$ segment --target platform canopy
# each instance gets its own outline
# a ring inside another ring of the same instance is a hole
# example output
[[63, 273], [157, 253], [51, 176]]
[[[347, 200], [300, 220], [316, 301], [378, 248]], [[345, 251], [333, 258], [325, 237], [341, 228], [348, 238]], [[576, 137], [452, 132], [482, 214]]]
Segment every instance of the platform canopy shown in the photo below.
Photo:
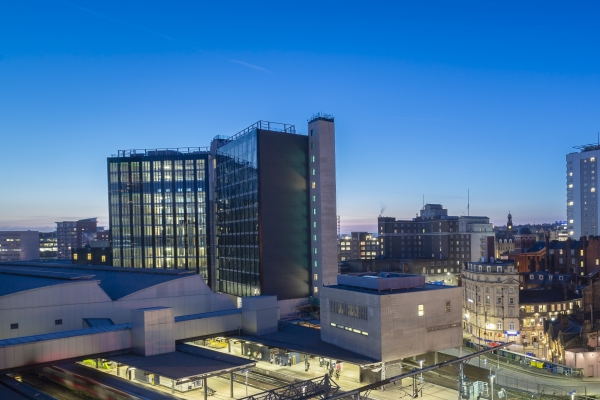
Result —
[[147, 356], [146, 357], [133, 354], [118, 355], [110, 357], [110, 360], [177, 381], [186, 380], [195, 380], [220, 375], [226, 373], [240, 371], [255, 366], [256, 362], [251, 361], [247, 359], [191, 345], [183, 344], [176, 345], [176, 351], [157, 355]]

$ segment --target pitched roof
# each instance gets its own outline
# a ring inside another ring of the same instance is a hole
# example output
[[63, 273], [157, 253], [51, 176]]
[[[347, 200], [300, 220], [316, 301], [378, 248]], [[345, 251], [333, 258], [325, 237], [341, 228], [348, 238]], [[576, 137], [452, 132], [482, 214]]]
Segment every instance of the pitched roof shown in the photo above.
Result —
[[582, 298], [582, 295], [579, 295], [568, 290], [565, 294], [561, 288], [554, 287], [547, 289], [527, 289], [519, 291], [519, 305], [527, 304], [550, 303], [568, 301]]

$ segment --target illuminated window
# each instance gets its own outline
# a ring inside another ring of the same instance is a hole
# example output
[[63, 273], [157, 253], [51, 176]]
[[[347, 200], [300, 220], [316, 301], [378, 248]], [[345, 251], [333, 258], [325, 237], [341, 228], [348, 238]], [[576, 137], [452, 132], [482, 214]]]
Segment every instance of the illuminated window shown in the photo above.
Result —
[[422, 305], [418, 305], [418, 316], [424, 316], [424, 305], [420, 304]]
[[314, 287], [314, 293], [317, 294], [318, 292], [318, 287]]
[[106, 256], [104, 255], [101, 256], [101, 261], [104, 262], [106, 262]]
[[313, 215], [316, 215], [317, 211], [316, 213], [316, 208], [314, 208], [313, 211]]
[[316, 172], [316, 171], [313, 167], [312, 171], [312, 175], [314, 176]]
[[592, 162], [596, 161], [595, 160], [595, 157], [593, 157], [589, 160]]
[[312, 182], [311, 187], [313, 188], [311, 189], [316, 189], [316, 182]]
[[314, 274], [314, 280], [317, 281], [318, 279], [318, 274]]
[[92, 260], [92, 255], [93, 254], [89, 253], [87, 255], [87, 260]]
[[595, 192], [595, 188], [591, 188], [591, 192]]
[[311, 157], [313, 164], [315, 161], [315, 157], [313, 154], [312, 159]]
[[76, 252], [73, 256], [74, 260], [77, 260], [78, 259], [78, 255]]

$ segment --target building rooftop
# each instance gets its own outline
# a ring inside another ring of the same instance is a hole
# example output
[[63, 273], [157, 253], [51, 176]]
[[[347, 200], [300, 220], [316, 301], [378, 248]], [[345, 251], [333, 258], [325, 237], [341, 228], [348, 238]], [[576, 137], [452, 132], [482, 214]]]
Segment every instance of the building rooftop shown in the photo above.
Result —
[[177, 344], [175, 352], [146, 356], [141, 356], [133, 354], [127, 354], [114, 356], [110, 359], [120, 363], [175, 380], [188, 379], [192, 379], [204, 376], [216, 375], [228, 371], [237, 371], [254, 366], [256, 362], [243, 358], [199, 347], [186, 344]]
[[527, 304], [550, 303], [555, 303], [574, 300], [583, 298], [579, 295], [570, 291], [565, 291], [561, 288], [555, 287], [556, 288], [544, 289], [527, 289], [519, 291], [519, 304], [522, 305]]
[[600, 150], [600, 143], [593, 143], [595, 144], [591, 144], [575, 146], [573, 148], [580, 150], [580, 152], [587, 152], [591, 151]]
[[425, 277], [421, 275], [408, 274], [391, 272], [380, 272], [378, 273], [356, 275], [337, 275], [337, 281], [339, 286], [345, 286], [371, 290], [384, 291], [402, 289], [406, 289], [418, 287], [425, 285]]
[[524, 278], [526, 284], [534, 284], [544, 286], [563, 286], [570, 283], [572, 278], [571, 274], [553, 274], [546, 271], [539, 271], [535, 272], [525, 272], [521, 274]]
[[533, 253], [538, 252], [545, 248], [545, 242], [541, 241], [537, 241], [531, 248], [525, 250], [525, 253]]
[[147, 157], [166, 156], [186, 154], [205, 154], [209, 152], [209, 147], [182, 147], [180, 148], [167, 148], [145, 149], [139, 149], [119, 150], [117, 155], [112, 154], [112, 157]]
[[100, 288], [104, 290], [111, 299], [116, 300], [144, 289], [173, 280], [189, 276], [195, 272], [186, 270], [146, 269], [99, 266], [75, 265], [59, 261], [57, 262], [10, 262], [0, 263], [0, 297], [28, 290], [51, 286], [84, 281], [98, 281]]

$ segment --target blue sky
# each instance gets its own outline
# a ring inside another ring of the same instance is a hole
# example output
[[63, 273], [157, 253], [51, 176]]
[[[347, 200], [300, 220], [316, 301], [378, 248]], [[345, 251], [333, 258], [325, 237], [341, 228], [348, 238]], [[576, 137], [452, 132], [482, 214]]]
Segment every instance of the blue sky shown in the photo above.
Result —
[[600, 6], [595, 2], [394, 1], [390, 2], [51, 2], [28, 1], [2, 5], [0, 26], [0, 229], [53, 229], [55, 221], [98, 216], [101, 225], [108, 225], [106, 158], [120, 149], [165, 147], [206, 146], [215, 135], [231, 135], [260, 119], [296, 124], [298, 130], [305, 133], [307, 118], [319, 111], [335, 114], [337, 139], [338, 208], [343, 232], [375, 229], [378, 214], [410, 219], [419, 210], [423, 201], [444, 204], [454, 216], [467, 213], [467, 190], [470, 190], [471, 215], [488, 215], [495, 224], [504, 224], [509, 209], [516, 224], [565, 220], [565, 156], [574, 146], [596, 141], [600, 125], [600, 26], [596, 21]]

